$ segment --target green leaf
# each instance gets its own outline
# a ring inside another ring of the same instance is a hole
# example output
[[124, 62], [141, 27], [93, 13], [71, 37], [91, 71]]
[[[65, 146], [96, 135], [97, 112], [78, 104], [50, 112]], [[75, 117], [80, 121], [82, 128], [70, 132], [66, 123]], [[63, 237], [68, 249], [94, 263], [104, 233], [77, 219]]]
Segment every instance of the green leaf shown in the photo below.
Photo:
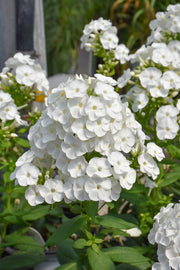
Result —
[[123, 264], [125, 263], [121, 264], [120, 264], [116, 266], [116, 270], [138, 270], [141, 268], [133, 266], [129, 264]]
[[161, 188], [167, 186], [175, 182], [180, 179], [180, 166], [176, 167], [175, 167], [172, 172], [166, 173], [157, 184], [159, 185], [157, 186]]
[[137, 21], [142, 14], [144, 15], [144, 11], [145, 13], [144, 9], [141, 9], [137, 11], [134, 16], [132, 22], [132, 27], [135, 28], [135, 26], [137, 22]]
[[54, 270], [83, 270], [83, 266], [79, 263], [75, 261], [73, 262], [72, 262], [62, 265], [59, 267]]
[[66, 239], [72, 234], [78, 231], [87, 221], [88, 217], [86, 216], [77, 216], [69, 220], [60, 226], [55, 232], [47, 241], [46, 245], [56, 245], [60, 243]]
[[25, 251], [23, 250], [30, 251], [35, 251], [41, 253], [43, 252], [43, 248], [31, 237], [27, 235], [23, 235], [18, 231], [6, 236], [5, 239], [6, 244], [8, 244], [8, 246], [12, 246], [17, 249], [20, 250]]
[[73, 247], [77, 249], [81, 249], [85, 247], [87, 243], [87, 241], [85, 239], [81, 238], [77, 240], [76, 240], [73, 245]]
[[36, 220], [48, 214], [50, 210], [50, 207], [52, 206], [48, 205], [38, 205], [32, 208], [33, 207], [31, 207], [27, 214], [24, 215], [23, 218], [24, 221], [31, 221]]
[[105, 255], [110, 257], [112, 261], [117, 262], [127, 263], [134, 266], [139, 267], [139, 269], [144, 270], [148, 269], [150, 266], [149, 259], [145, 257], [134, 247], [111, 247], [113, 248], [108, 248], [103, 250], [103, 251]]
[[174, 145], [170, 144], [166, 147], [168, 151], [172, 158], [179, 158], [180, 160], [180, 149]]
[[95, 218], [95, 222], [100, 225], [113, 228], [120, 229], [128, 229], [133, 228], [138, 226], [134, 224], [126, 221], [117, 216], [109, 215], [105, 215], [103, 216], [99, 216]]
[[88, 216], [92, 218], [92, 219], [97, 215], [98, 207], [99, 203], [94, 201], [84, 201], [83, 204], [85, 210]]
[[3, 178], [4, 184], [11, 182], [13, 181], [11, 179], [10, 181], [10, 176], [11, 172], [8, 171], [3, 174]]
[[115, 270], [115, 266], [111, 259], [102, 252], [103, 251], [98, 250], [98, 252], [97, 252], [92, 248], [91, 247], [87, 249], [88, 260], [90, 265], [92, 269], [93, 270], [101, 270], [99, 269], [108, 270]]
[[36, 265], [42, 262], [47, 260], [45, 256], [40, 254], [36, 252], [19, 252], [8, 256], [4, 257], [0, 259], [0, 269], [3, 270], [25, 270], [35, 266]]
[[57, 245], [56, 251], [58, 259], [61, 264], [69, 263], [70, 262], [78, 259], [78, 256], [73, 247], [73, 245], [74, 241], [71, 239], [67, 239], [62, 242], [62, 243]]
[[15, 142], [21, 146], [27, 148], [29, 148], [30, 147], [29, 142], [28, 140], [21, 138], [17, 137], [16, 139], [15, 137]]

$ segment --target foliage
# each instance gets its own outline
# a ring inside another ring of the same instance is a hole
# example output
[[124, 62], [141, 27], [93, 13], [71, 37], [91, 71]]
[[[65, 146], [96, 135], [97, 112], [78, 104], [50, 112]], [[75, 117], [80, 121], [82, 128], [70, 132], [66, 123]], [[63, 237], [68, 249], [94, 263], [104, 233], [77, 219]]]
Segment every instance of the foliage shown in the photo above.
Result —
[[109, 10], [114, 0], [99, 1], [89, 0], [75, 0], [77, 1], [69, 0], [52, 0], [44, 0], [45, 27], [47, 52], [48, 74], [50, 75], [58, 73], [67, 73], [72, 67], [72, 73], [75, 72], [78, 63], [77, 62], [78, 46], [80, 42], [80, 38], [84, 25], [92, 19], [98, 18], [100, 16], [107, 18]]
[[[180, 20], [176, 13], [180, 10], [180, 6], [168, 7], [168, 12], [157, 20], [151, 24], [151, 32], [146, 45], [134, 54], [129, 54], [128, 47], [118, 45], [117, 33], [111, 22], [103, 19], [91, 21], [81, 39], [84, 47], [102, 60], [94, 77], [88, 78], [80, 76], [70, 80], [49, 92], [46, 101], [46, 107], [42, 114], [37, 112], [28, 114], [30, 126], [23, 126], [23, 116], [16, 111], [14, 119], [2, 119], [0, 132], [2, 157], [1, 161], [2, 181], [0, 186], [1, 198], [0, 202], [1, 214], [0, 268], [4, 270], [29, 269], [46, 260], [46, 250], [54, 250], [61, 265], [55, 270], [98, 270], [102, 268], [106, 270], [149, 270], [153, 264], [153, 269], [179, 269], [179, 228], [180, 224], [179, 211], [180, 161], [180, 142], [179, 137], [180, 101], [179, 97], [180, 75], [180, 46], [179, 29], [173, 21]], [[31, 233], [34, 228], [41, 233], [46, 242], [40, 243]], [[123, 10], [127, 11], [131, 2], [115, 1], [119, 5], [123, 4]], [[140, 9], [133, 18], [134, 23], [140, 18], [144, 10]], [[17, 92], [24, 88], [18, 85], [18, 90], [13, 98], [18, 100]], [[28, 140], [24, 136], [31, 125]], [[2, 98], [13, 101], [1, 92]], [[153, 6], [157, 2], [151, 1], [152, 15]], [[118, 71], [125, 72], [118, 78]], [[13, 85], [17, 83], [15, 73]], [[20, 80], [28, 77], [26, 73]], [[9, 250], [13, 250], [13, 254], [8, 254]], [[155, 242], [158, 247], [158, 254], [156, 250]], [[145, 1], [147, 9], [149, 2]], [[5, 92], [8, 94], [8, 84]], [[161, 56], [163, 49], [166, 53]], [[141, 3], [136, 1], [136, 6]]]

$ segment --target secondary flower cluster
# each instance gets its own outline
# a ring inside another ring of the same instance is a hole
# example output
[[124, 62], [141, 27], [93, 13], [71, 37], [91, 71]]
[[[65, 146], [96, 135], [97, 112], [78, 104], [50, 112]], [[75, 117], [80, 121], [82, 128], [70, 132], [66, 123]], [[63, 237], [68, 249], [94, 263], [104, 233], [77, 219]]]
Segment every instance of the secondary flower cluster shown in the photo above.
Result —
[[39, 64], [33, 59], [28, 55], [25, 55], [19, 52], [14, 55], [14, 56], [10, 58], [5, 62], [5, 66], [0, 74], [1, 83], [1, 87], [5, 88], [2, 90], [6, 90], [6, 88], [11, 87], [14, 85], [14, 91], [17, 91], [18, 85], [21, 91], [25, 93], [25, 95], [28, 93], [32, 96], [35, 91], [43, 92], [43, 94], [48, 95], [49, 91], [49, 83], [44, 72]]
[[98, 56], [98, 51], [101, 51], [101, 47], [107, 51], [111, 51], [114, 58], [120, 61], [121, 64], [123, 64], [129, 60], [128, 56], [129, 50], [124, 44], [118, 44], [119, 39], [117, 35], [117, 28], [111, 25], [113, 24], [108, 20], [104, 20], [103, 18], [99, 18], [98, 20], [93, 20], [88, 24], [84, 27], [83, 34], [81, 38], [81, 47], [86, 49], [88, 51], [94, 51]]
[[180, 4], [175, 4], [177, 5], [169, 5], [166, 12], [157, 12], [156, 15], [156, 19], [151, 21], [150, 24], [151, 34], [148, 39], [148, 44], [150, 44], [153, 42], [162, 42], [167, 41], [167, 39], [171, 40], [172, 39], [178, 39], [178, 36], [180, 32]]
[[47, 98], [46, 103], [46, 108], [41, 117], [35, 125], [31, 127], [28, 138], [30, 142], [31, 149], [18, 159], [15, 172], [11, 175], [11, 179], [16, 178], [16, 182], [22, 186], [29, 186], [25, 193], [26, 198], [31, 205], [35, 205], [45, 201], [50, 204], [64, 199], [66, 202], [90, 200], [97, 201], [102, 200], [108, 202], [119, 199], [121, 188], [130, 189], [136, 180], [136, 171], [132, 162], [137, 156], [138, 168], [143, 173], [154, 179], [159, 175], [159, 169], [156, 162], [153, 157], [160, 161], [164, 156], [162, 150], [153, 143], [144, 146], [146, 136], [142, 130], [141, 126], [136, 120], [127, 103], [122, 103], [120, 96], [114, 90], [114, 86], [117, 82], [111, 78], [96, 74], [96, 77], [86, 79], [80, 78], [71, 79], [55, 88]]
[[169, 270], [173, 269], [178, 270], [180, 269], [180, 256], [179, 258], [180, 250], [180, 233], [179, 235], [180, 227], [180, 205], [179, 203], [175, 204], [175, 205], [171, 203], [166, 207], [162, 207], [160, 211], [154, 218], [155, 222], [149, 234], [148, 239], [151, 244], [153, 244], [157, 243], [158, 247], [158, 258], [159, 262], [154, 264], [152, 268], [152, 270]]
[[179, 73], [180, 69], [180, 41], [176, 40], [171, 40], [168, 44], [162, 43], [154, 43], [150, 46], [143, 46], [134, 54], [130, 56], [131, 62], [138, 64], [138, 66], [133, 71], [127, 70], [118, 80], [118, 87], [123, 88], [130, 78], [134, 85], [127, 93], [127, 98], [132, 104], [132, 108], [134, 112], [141, 111], [151, 102], [157, 111], [155, 115], [156, 123], [156, 130], [158, 138], [162, 140], [165, 139], [174, 139], [179, 131], [179, 127], [177, 115], [179, 114], [179, 110], [176, 107], [177, 100], [173, 98], [179, 95], [180, 83], [180, 77]]
[[0, 90], [0, 117], [1, 121], [5, 123], [6, 121], [11, 120], [15, 120], [16, 124], [25, 125], [27, 124], [26, 121], [24, 121], [22, 120], [18, 111], [18, 108], [14, 102], [14, 101], [9, 93], [5, 93], [4, 91]]

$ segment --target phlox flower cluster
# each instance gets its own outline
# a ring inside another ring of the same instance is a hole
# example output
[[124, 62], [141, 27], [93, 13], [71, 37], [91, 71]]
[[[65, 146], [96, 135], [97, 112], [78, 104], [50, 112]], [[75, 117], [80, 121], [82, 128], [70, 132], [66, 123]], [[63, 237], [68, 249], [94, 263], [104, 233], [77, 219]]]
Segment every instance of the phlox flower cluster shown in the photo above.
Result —
[[171, 203], [166, 206], [167, 207], [162, 207], [160, 211], [154, 218], [155, 221], [153, 227], [148, 235], [148, 239], [150, 243], [154, 245], [156, 242], [158, 248], [157, 252], [159, 261], [152, 266], [152, 270], [172, 270], [170, 269], [179, 270], [180, 268], [180, 256], [179, 258], [180, 250], [180, 233], [179, 235], [180, 227], [180, 203], [175, 204]]
[[175, 4], [177, 5], [169, 5], [166, 12], [157, 12], [154, 20], [151, 21], [150, 24], [151, 33], [149, 37], [148, 38], [148, 44], [150, 44], [153, 42], [158, 42], [165, 41], [168, 39], [177, 39], [178, 35], [180, 32], [180, 4]]
[[6, 93], [2, 90], [0, 90], [0, 118], [3, 123], [4, 123], [9, 120], [15, 120], [15, 123], [18, 125], [25, 125], [27, 124], [26, 121], [24, 121], [22, 120], [18, 111], [18, 108], [14, 102], [14, 101], [9, 93]]
[[3, 84], [8, 84], [12, 81], [11, 79], [14, 75], [16, 82], [22, 86], [24, 86], [23, 85], [30, 88], [34, 88], [34, 89], [44, 93], [46, 95], [48, 95], [49, 91], [49, 83], [46, 77], [45, 71], [43, 71], [40, 65], [33, 59], [28, 55], [25, 55], [20, 52], [19, 52], [14, 55], [14, 56], [9, 58], [5, 63], [5, 66], [0, 74], [0, 78]]
[[64, 199], [67, 203], [78, 200], [81, 201], [87, 200], [98, 201], [102, 200], [108, 202], [116, 200], [120, 197], [121, 188], [131, 189], [136, 179], [136, 170], [133, 166], [132, 161], [134, 157], [138, 156], [137, 161], [139, 163], [138, 172], [146, 174], [154, 180], [160, 172], [155, 159], [159, 160], [163, 158], [162, 150], [152, 143], [153, 147], [144, 146], [146, 137], [141, 126], [135, 119], [134, 115], [128, 107], [128, 103], [122, 103], [120, 96], [114, 90], [115, 80], [98, 74], [96, 77], [85, 79], [78, 77], [69, 80], [65, 83], [61, 84], [50, 93], [46, 100], [46, 107], [37, 123], [30, 128], [28, 138], [31, 146], [30, 150], [26, 152], [20, 157], [16, 163], [16, 170], [11, 174], [11, 179], [16, 179], [16, 182], [22, 186], [29, 186], [26, 191], [25, 197], [32, 206], [44, 202], [50, 203], [58, 202]]
[[89, 24], [85, 25], [81, 39], [81, 48], [85, 48], [88, 51], [92, 51], [97, 52], [101, 50], [101, 47], [107, 51], [109, 51], [113, 52], [113, 55], [114, 59], [119, 60], [121, 64], [123, 64], [129, 60], [129, 49], [123, 44], [118, 44], [119, 40], [118, 36], [117, 35], [117, 29], [114, 25], [113, 27], [112, 24], [109, 20], [102, 19], [104, 18], [100, 18], [97, 20], [92, 20]]
[[[158, 26], [156, 30], [161, 32], [160, 24], [165, 29], [163, 33], [165, 35], [169, 30], [169, 36], [174, 30], [175, 35], [172, 35], [171, 39], [165, 39], [161, 36], [158, 40], [154, 39], [152, 40], [151, 44], [143, 45], [136, 53], [129, 56], [130, 62], [136, 67], [132, 70], [128, 69], [124, 73], [118, 80], [118, 87], [121, 88], [127, 84], [131, 87], [126, 96], [132, 106], [132, 110], [135, 112], [141, 112], [145, 107], [151, 103], [155, 107], [157, 111], [155, 115], [156, 125], [156, 131], [158, 138], [162, 140], [167, 139], [173, 139], [176, 137], [179, 130], [179, 126], [178, 119], [179, 111], [176, 106], [176, 97], [178, 96], [180, 87], [180, 41], [175, 39], [176, 35], [180, 34], [180, 28], [178, 28], [178, 23], [177, 16], [180, 15], [180, 5], [178, 4], [173, 6], [171, 5], [167, 7], [167, 12], [163, 13], [157, 13], [157, 18], [150, 26], [154, 25]], [[177, 28], [169, 27], [176, 23], [177, 21]]]

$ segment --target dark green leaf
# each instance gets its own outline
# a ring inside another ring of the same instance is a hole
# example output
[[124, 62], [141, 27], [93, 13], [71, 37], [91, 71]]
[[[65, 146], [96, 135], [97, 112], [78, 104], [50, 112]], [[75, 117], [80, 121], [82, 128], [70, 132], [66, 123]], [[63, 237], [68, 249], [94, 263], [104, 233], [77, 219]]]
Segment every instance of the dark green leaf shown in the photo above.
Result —
[[67, 239], [62, 242], [62, 243], [57, 245], [57, 255], [58, 259], [61, 264], [69, 263], [70, 262], [78, 259], [78, 257], [73, 247], [73, 245], [74, 241], [71, 239]]
[[116, 270], [139, 270], [140, 268], [133, 266], [129, 264], [123, 264], [125, 263], [121, 264], [120, 264], [116, 266]]
[[103, 250], [104, 253], [111, 258], [112, 261], [117, 262], [127, 263], [134, 266], [139, 267], [139, 269], [144, 270], [148, 269], [150, 266], [149, 259], [145, 257], [134, 247], [111, 247], [113, 248], [108, 248]]
[[158, 187], [164, 187], [169, 185], [175, 182], [180, 179], [180, 166], [176, 167], [175, 167], [172, 172], [167, 173], [163, 176], [165, 177], [162, 177], [160, 182], [158, 183]]
[[92, 218], [92, 219], [97, 215], [98, 207], [99, 203], [94, 201], [84, 201], [83, 204], [85, 210], [88, 216]]
[[25, 270], [30, 268], [46, 260], [46, 257], [36, 252], [19, 252], [8, 256], [4, 257], [1, 259], [0, 260], [0, 269], [3, 270]]
[[15, 142], [21, 146], [27, 148], [29, 148], [30, 147], [29, 142], [28, 140], [21, 138], [17, 137], [16, 139], [15, 137]]
[[39, 205], [37, 206], [36, 206], [32, 208], [30, 208], [29, 212], [23, 216], [23, 220], [26, 221], [30, 221], [37, 220], [37, 219], [42, 217], [48, 214], [50, 210], [50, 205]]
[[92, 269], [93, 270], [101, 270], [99, 269], [108, 270], [115, 270], [115, 266], [110, 258], [103, 253], [102, 251], [98, 250], [98, 252], [97, 252], [92, 248], [91, 247], [87, 249], [88, 260], [90, 265]]
[[172, 158], [179, 158], [180, 160], [180, 149], [174, 145], [170, 144], [166, 147], [168, 151]]
[[119, 229], [128, 229], [133, 228], [138, 226], [134, 224], [126, 221], [117, 216], [109, 215], [105, 215], [103, 216], [99, 216], [95, 218], [95, 222], [100, 225], [107, 227], [109, 227]]
[[88, 218], [85, 216], [77, 216], [69, 220], [60, 226], [55, 232], [47, 241], [46, 245], [56, 245], [60, 243], [66, 239], [72, 234], [78, 231], [86, 222]]

